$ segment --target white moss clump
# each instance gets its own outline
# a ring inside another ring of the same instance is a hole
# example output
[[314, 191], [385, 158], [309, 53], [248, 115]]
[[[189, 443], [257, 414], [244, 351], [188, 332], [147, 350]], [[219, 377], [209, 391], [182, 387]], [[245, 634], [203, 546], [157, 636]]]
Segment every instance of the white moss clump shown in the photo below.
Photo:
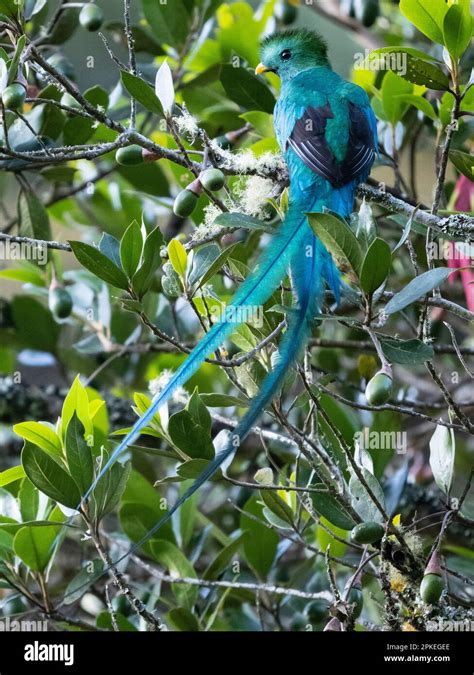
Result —
[[192, 239], [193, 242], [199, 242], [205, 240], [207, 240], [212, 237], [217, 237], [227, 229], [220, 226], [213, 221], [222, 213], [221, 209], [214, 203], [210, 203], [204, 210], [204, 219], [201, 225], [193, 232]]
[[236, 189], [240, 210], [249, 215], [259, 218], [264, 218], [270, 216], [270, 206], [268, 199], [276, 195], [277, 188], [273, 181], [269, 179], [256, 176], [251, 176], [242, 180], [242, 183]]
[[266, 152], [259, 156], [255, 156], [252, 150], [248, 149], [238, 153], [234, 153], [228, 150], [221, 148], [213, 139], [210, 144], [214, 153], [220, 160], [222, 166], [243, 175], [251, 173], [255, 173], [263, 175], [270, 175], [278, 181], [284, 181], [287, 177], [287, 168], [283, 156], [279, 153]]
[[187, 137], [192, 144], [195, 140], [199, 132], [199, 127], [197, 122], [195, 118], [191, 115], [184, 105], [181, 112], [181, 115], [177, 117], [173, 117], [173, 122], [179, 133]]

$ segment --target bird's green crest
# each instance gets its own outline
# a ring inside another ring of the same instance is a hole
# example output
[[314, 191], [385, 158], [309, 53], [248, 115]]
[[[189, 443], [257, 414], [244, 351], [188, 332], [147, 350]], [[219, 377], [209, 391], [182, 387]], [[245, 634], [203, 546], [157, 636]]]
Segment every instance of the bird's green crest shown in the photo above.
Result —
[[277, 32], [268, 36], [262, 41], [261, 48], [262, 63], [266, 66], [266, 69], [275, 72], [282, 78], [291, 77], [308, 68], [322, 66], [329, 66], [326, 41], [317, 33], [303, 28]]

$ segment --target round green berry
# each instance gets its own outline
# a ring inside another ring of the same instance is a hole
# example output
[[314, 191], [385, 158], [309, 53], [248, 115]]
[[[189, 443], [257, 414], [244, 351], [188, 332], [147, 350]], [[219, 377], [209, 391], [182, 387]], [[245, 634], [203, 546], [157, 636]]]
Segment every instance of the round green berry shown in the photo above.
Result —
[[363, 607], [363, 594], [361, 589], [356, 587], [352, 587], [349, 594], [347, 601], [349, 604], [354, 605], [353, 616], [355, 619], [359, 617], [362, 611]]
[[392, 378], [385, 373], [379, 372], [368, 382], [365, 393], [368, 404], [376, 406], [385, 404], [390, 398], [392, 391], [393, 383]]
[[351, 541], [358, 544], [371, 544], [378, 541], [383, 537], [384, 529], [382, 525], [376, 522], [368, 522], [364, 523], [361, 523], [353, 528], [350, 535]]
[[190, 190], [186, 189], [180, 192], [177, 196], [174, 203], [173, 210], [176, 215], [182, 218], [185, 218], [190, 216], [194, 210], [197, 204], [198, 200], [198, 196]]
[[69, 293], [64, 288], [58, 287], [49, 290], [48, 304], [51, 311], [57, 318], [63, 319], [70, 316], [73, 306], [73, 302]]
[[313, 600], [306, 608], [306, 613], [308, 618], [311, 623], [319, 623], [324, 620], [328, 618], [328, 603], [321, 599]]
[[203, 171], [199, 178], [202, 185], [206, 190], [213, 191], [217, 191], [221, 189], [224, 185], [225, 181], [225, 177], [222, 171], [218, 169], [208, 169]]
[[135, 145], [131, 145], [118, 149], [115, 156], [117, 163], [123, 166], [135, 166], [143, 163], [143, 159], [142, 150], [141, 146]]
[[23, 106], [26, 96], [26, 89], [22, 84], [18, 83], [13, 83], [7, 87], [4, 91], [2, 95], [2, 100], [5, 107], [10, 110], [20, 110]]
[[102, 10], [97, 5], [93, 4], [89, 4], [84, 6], [79, 15], [79, 21], [82, 27], [91, 32], [98, 31], [101, 27], [104, 20], [104, 16]]
[[444, 589], [444, 583], [442, 577], [436, 574], [425, 574], [420, 586], [420, 595], [423, 601], [428, 604], [436, 604], [439, 600]]

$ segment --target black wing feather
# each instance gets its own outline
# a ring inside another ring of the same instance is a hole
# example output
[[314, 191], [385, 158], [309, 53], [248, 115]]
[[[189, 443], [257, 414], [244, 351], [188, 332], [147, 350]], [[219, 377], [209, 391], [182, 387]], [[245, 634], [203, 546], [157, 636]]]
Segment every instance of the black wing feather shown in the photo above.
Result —
[[374, 159], [375, 149], [373, 134], [368, 118], [363, 109], [349, 102], [350, 129], [348, 145], [346, 155], [343, 161], [339, 162], [326, 141], [325, 134], [327, 119], [335, 117], [329, 104], [317, 108], [309, 107], [295, 125], [291, 135], [288, 140], [289, 145], [303, 162], [312, 170], [330, 182], [335, 188], [339, 188], [369, 171]]

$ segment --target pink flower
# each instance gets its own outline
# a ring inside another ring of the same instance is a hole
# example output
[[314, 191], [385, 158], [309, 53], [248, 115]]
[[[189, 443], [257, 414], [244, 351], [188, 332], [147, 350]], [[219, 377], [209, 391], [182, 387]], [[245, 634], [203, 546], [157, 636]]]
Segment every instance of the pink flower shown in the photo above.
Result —
[[[466, 212], [471, 212], [471, 201], [474, 196], [474, 182], [470, 181], [466, 176], [462, 175], [459, 179], [456, 185], [456, 200], [454, 206], [457, 211]], [[474, 269], [461, 269], [460, 273], [461, 279], [465, 294], [467, 307], [470, 311], [474, 311]], [[456, 242], [450, 242], [450, 251], [448, 259], [448, 267], [455, 269], [466, 267], [473, 264], [472, 258], [461, 257], [459, 253], [455, 253]], [[454, 282], [456, 275], [450, 275], [450, 283]]]

